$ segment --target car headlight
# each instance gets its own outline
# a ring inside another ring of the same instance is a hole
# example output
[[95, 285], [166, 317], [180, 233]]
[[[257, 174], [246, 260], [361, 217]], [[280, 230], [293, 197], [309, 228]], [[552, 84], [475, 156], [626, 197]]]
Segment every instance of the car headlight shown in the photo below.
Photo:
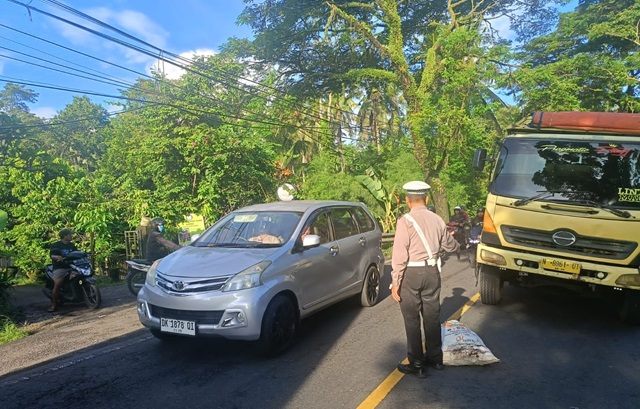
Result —
[[159, 264], [160, 260], [156, 260], [149, 269], [146, 275], [146, 283], [150, 286], [156, 286], [156, 279], [157, 265]]
[[262, 261], [240, 272], [231, 278], [222, 286], [221, 291], [232, 291], [252, 288], [257, 286], [262, 285], [261, 278], [262, 273], [271, 263], [271, 261]]

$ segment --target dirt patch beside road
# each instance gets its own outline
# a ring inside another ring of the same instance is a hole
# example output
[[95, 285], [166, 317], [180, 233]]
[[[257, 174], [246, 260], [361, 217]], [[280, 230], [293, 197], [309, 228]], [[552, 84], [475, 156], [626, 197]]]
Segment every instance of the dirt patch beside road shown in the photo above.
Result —
[[137, 317], [135, 298], [128, 290], [125, 283], [100, 288], [102, 296], [102, 306], [95, 310], [89, 310], [82, 304], [65, 304], [54, 314], [46, 312], [51, 302], [43, 295], [40, 286], [16, 286], [12, 294], [14, 303], [23, 315], [25, 322], [22, 328], [32, 334], [24, 338], [0, 346], [1, 363], [0, 368], [0, 376], [36, 365], [67, 354], [122, 336], [143, 328]]

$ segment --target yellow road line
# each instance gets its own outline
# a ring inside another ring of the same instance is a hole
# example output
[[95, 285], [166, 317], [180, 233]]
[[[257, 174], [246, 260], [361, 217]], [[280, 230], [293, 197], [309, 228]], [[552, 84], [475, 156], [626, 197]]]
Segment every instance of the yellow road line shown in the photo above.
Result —
[[[356, 409], [375, 409], [381, 401], [388, 395], [395, 386], [404, 376], [404, 374], [395, 369]], [[459, 320], [464, 313], [470, 309], [473, 304], [479, 299], [480, 295], [478, 292], [458, 310], [447, 319], [450, 320]], [[408, 359], [406, 359], [401, 363], [408, 364]]]

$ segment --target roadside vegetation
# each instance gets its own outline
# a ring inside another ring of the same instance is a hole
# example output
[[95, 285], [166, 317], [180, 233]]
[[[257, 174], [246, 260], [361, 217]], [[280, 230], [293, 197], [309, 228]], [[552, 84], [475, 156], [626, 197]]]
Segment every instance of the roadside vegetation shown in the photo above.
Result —
[[[411, 179], [425, 180], [433, 187], [431, 201], [445, 220], [457, 204], [473, 209], [485, 203], [486, 175], [471, 170], [472, 155], [477, 148], [491, 148], [506, 128], [540, 110], [568, 110], [640, 112], [638, 89], [640, 58], [637, 26], [640, 19], [640, 4], [632, 0], [583, 0], [573, 12], [559, 13], [557, 7], [568, 2], [560, 0], [516, 0], [473, 2], [446, 0], [411, 2], [397, 0], [347, 1], [284, 0], [266, 1], [251, 0], [238, 20], [254, 29], [254, 40], [231, 38], [218, 55], [196, 58], [180, 79], [168, 79], [161, 71], [139, 77], [134, 86], [121, 90], [122, 102], [109, 110], [85, 96], [77, 96], [53, 118], [45, 121], [29, 111], [29, 104], [38, 100], [38, 92], [24, 85], [7, 83], [0, 92], [0, 209], [8, 213], [7, 227], [0, 232], [0, 257], [13, 263], [22, 281], [35, 282], [60, 228], [72, 228], [79, 233], [80, 247], [95, 253], [98, 267], [107, 272], [124, 252], [124, 231], [135, 230], [143, 217], [163, 216], [173, 227], [188, 214], [202, 215], [208, 226], [231, 210], [253, 203], [276, 200], [276, 188], [287, 182], [295, 187], [297, 199], [332, 199], [365, 202], [388, 233], [394, 230], [397, 216], [403, 212], [401, 185]], [[509, 38], [496, 28], [499, 22], [513, 22]], [[2, 311], [5, 333], [12, 333], [11, 315]], [[11, 283], [0, 288], [3, 300]]]

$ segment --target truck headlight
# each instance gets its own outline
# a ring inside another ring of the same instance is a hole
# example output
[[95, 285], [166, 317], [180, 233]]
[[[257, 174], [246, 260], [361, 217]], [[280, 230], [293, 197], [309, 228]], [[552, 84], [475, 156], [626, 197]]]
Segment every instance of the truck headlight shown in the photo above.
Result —
[[226, 291], [231, 291], [247, 289], [262, 285], [261, 279], [261, 275], [266, 268], [271, 264], [271, 261], [262, 261], [240, 272], [231, 278], [222, 286], [221, 291], [228, 292]]

